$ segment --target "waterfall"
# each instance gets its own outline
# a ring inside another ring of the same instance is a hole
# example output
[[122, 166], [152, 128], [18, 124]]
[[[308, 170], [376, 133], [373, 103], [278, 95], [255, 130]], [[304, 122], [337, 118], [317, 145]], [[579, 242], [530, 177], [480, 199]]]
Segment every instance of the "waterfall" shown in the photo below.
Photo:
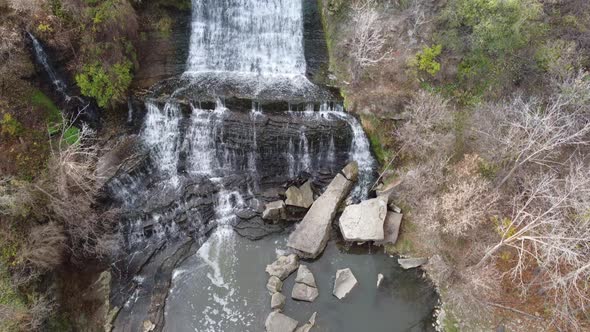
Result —
[[228, 72], [240, 74], [287, 75], [305, 75], [306, 65], [303, 50], [303, 16], [302, 1], [286, 0], [193, 0], [193, 15], [190, 47], [187, 68], [187, 73], [220, 72]]
[[40, 43], [36, 37], [29, 32], [26, 32], [31, 40], [37, 62], [41, 64], [51, 80], [52, 84], [59, 93], [63, 96], [66, 101], [69, 101], [71, 97], [67, 93], [67, 86], [65, 82], [57, 73], [53, 67], [49, 62], [49, 59], [47, 54]]

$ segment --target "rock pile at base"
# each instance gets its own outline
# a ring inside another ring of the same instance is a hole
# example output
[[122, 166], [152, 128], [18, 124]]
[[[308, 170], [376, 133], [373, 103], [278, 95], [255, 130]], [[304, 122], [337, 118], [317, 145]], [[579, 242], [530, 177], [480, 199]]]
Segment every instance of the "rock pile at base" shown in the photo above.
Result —
[[316, 258], [324, 249], [329, 238], [329, 230], [337, 210], [341, 203], [350, 192], [358, 175], [358, 165], [355, 161], [345, 167], [332, 181], [324, 192], [312, 205], [310, 209], [295, 230], [290, 236], [287, 245], [291, 248], [296, 251], [299, 256], [303, 258]]

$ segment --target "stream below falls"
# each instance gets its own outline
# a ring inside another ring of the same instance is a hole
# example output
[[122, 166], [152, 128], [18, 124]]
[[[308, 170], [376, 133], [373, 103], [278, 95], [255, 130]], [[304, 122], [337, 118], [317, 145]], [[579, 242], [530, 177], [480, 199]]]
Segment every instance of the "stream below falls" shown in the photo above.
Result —
[[[156, 84], [137, 112], [141, 126], [131, 137], [135, 152], [105, 184], [113, 205], [122, 211], [121, 231], [125, 239], [125, 253], [112, 267], [111, 306], [120, 309], [113, 322], [114, 331], [190, 331], [263, 331], [270, 304], [265, 267], [286, 251], [286, 239], [306, 213], [304, 209], [288, 208], [284, 220], [271, 224], [261, 218], [265, 204], [284, 198], [286, 189], [309, 181], [316, 198], [348, 162], [355, 161], [359, 164], [359, 179], [348, 198], [348, 202], [358, 202], [371, 196], [370, 188], [376, 179], [377, 164], [359, 120], [344, 109], [338, 93], [310, 81], [308, 62], [319, 63], [319, 58], [309, 59], [308, 54], [317, 54], [318, 36], [323, 36], [320, 24], [315, 31], [308, 31], [309, 21], [320, 22], [316, 0], [194, 0], [189, 54], [184, 75]], [[287, 279], [283, 288], [287, 300], [284, 313], [304, 324], [314, 311], [319, 313], [313, 331], [431, 331], [434, 311], [438, 298], [433, 287], [417, 269], [405, 271], [378, 246], [343, 244], [335, 220], [327, 248], [317, 260], [302, 262], [314, 273], [320, 296], [312, 303], [293, 301], [290, 296], [295, 277]], [[350, 268], [360, 283], [343, 301], [331, 295], [337, 269]], [[382, 284], [377, 288], [377, 274], [385, 275]]]

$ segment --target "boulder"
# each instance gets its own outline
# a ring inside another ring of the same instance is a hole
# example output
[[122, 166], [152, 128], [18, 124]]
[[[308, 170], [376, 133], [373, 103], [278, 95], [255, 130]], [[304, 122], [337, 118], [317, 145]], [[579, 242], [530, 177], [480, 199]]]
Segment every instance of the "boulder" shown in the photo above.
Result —
[[296, 283], [300, 283], [316, 288], [316, 284], [315, 279], [312, 273], [307, 266], [303, 265], [300, 265], [298, 270], [297, 273], [295, 281]]
[[[348, 180], [343, 174], [337, 174], [325, 191], [312, 205], [310, 209], [305, 216], [290, 236], [287, 245], [298, 253], [299, 256], [305, 258], [316, 258], [324, 249], [329, 237], [329, 233], [331, 224], [337, 209], [344, 199], [350, 192], [353, 186], [354, 182]], [[356, 166], [356, 171], [358, 174], [358, 166]], [[351, 170], [349, 173], [355, 171]]]
[[408, 258], [402, 259], [404, 258], [399, 258], [398, 261], [399, 265], [404, 269], [410, 269], [419, 267], [427, 263], [428, 262], [428, 258]]
[[396, 205], [392, 202], [389, 202], [388, 204], [388, 208], [389, 210], [394, 212], [397, 213], [401, 213], [401, 208]]
[[265, 322], [265, 327], [267, 332], [293, 332], [297, 327], [298, 323], [296, 320], [289, 317], [277, 311], [272, 311], [268, 316]]
[[295, 332], [309, 332], [311, 329], [315, 324], [316, 316], [317, 316], [317, 312], [314, 312], [307, 323], [296, 329]]
[[300, 187], [293, 186], [289, 188], [286, 192], [286, 196], [287, 198], [285, 202], [286, 205], [291, 206], [299, 207], [307, 209], [314, 203], [313, 196], [313, 192], [311, 187], [311, 183], [312, 182], [308, 181]]
[[310, 302], [312, 302], [316, 299], [319, 294], [318, 289], [314, 287], [311, 287], [305, 284], [301, 283], [296, 283], [293, 288], [292, 293], [291, 295], [293, 299], [298, 300]]
[[281, 292], [283, 284], [283, 283], [279, 278], [275, 276], [271, 276], [268, 281], [267, 284], [267, 289], [271, 295], [272, 295], [278, 292]]
[[271, 310], [282, 310], [284, 306], [286, 301], [286, 297], [281, 293], [279, 292], [277, 292], [273, 294], [271, 298]]
[[267, 265], [265, 271], [271, 276], [277, 276], [280, 280], [284, 280], [293, 272], [299, 267], [299, 261], [297, 255], [292, 254], [287, 256], [279, 256], [276, 261], [269, 265]]
[[379, 287], [382, 282], [384, 277], [383, 274], [379, 273], [377, 277], [377, 287]]
[[357, 280], [350, 269], [349, 267], [345, 269], [337, 270], [335, 282], [334, 284], [333, 295], [340, 299], [344, 298], [357, 284]]
[[278, 200], [280, 201], [276, 201], [269, 203], [266, 204], [265, 209], [262, 216], [264, 218], [262, 219], [276, 221], [287, 218], [286, 217], [285, 206], [285, 202]]
[[375, 242], [376, 245], [390, 244], [394, 245], [397, 241], [402, 220], [403, 215], [399, 213], [391, 212], [390, 210], [387, 214], [384, 224], [384, 240]]
[[341, 172], [347, 180], [354, 182], [358, 179], [359, 170], [357, 161], [354, 161], [345, 166], [345, 167]]
[[360, 204], [350, 205], [344, 211], [339, 220], [340, 229], [344, 239], [348, 241], [384, 241], [384, 223], [387, 213], [387, 201], [382, 198], [376, 198], [361, 202]]

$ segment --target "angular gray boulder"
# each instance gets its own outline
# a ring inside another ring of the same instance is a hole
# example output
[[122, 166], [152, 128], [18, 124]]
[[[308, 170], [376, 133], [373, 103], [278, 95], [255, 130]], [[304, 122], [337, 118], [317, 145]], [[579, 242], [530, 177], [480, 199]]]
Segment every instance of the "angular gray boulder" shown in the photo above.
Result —
[[399, 213], [389, 211], [385, 220], [384, 225], [384, 240], [375, 242], [376, 245], [392, 244], [393, 246], [397, 241], [398, 237], [403, 215]]
[[272, 311], [267, 317], [265, 324], [265, 328], [267, 332], [293, 332], [297, 327], [298, 323], [296, 320], [289, 317], [277, 311]]
[[349, 177], [354, 180], [349, 180], [344, 175], [340, 173], [334, 178], [325, 191], [312, 205], [310, 209], [294, 231], [290, 236], [287, 245], [291, 248], [296, 251], [299, 256], [305, 258], [316, 258], [324, 249], [328, 240], [330, 227], [337, 209], [344, 199], [350, 192], [358, 175], [358, 166], [355, 161], [345, 167]]
[[387, 199], [380, 197], [364, 201], [359, 204], [347, 206], [339, 220], [339, 225], [343, 238], [347, 241], [384, 241], [384, 222], [387, 215]]
[[296, 254], [291, 254], [286, 256], [279, 256], [276, 261], [269, 265], [267, 265], [265, 271], [271, 276], [277, 276], [280, 280], [284, 280], [293, 272], [299, 267], [299, 260]]
[[422, 258], [400, 258], [397, 260], [401, 267], [406, 270], [419, 267], [427, 263], [429, 258], [425, 258], [421, 257]]
[[296, 276], [295, 282], [305, 284], [311, 287], [317, 287], [316, 284], [314, 276], [307, 266], [303, 265], [300, 265]]
[[267, 284], [267, 289], [271, 295], [281, 292], [283, 284], [283, 283], [279, 278], [275, 276], [271, 276], [268, 281]]
[[282, 310], [285, 304], [286, 300], [286, 298], [282, 293], [278, 292], [276, 293], [274, 293], [271, 298], [271, 310]]
[[293, 186], [289, 188], [286, 192], [286, 197], [285, 204], [289, 206], [301, 207], [306, 209], [310, 207], [314, 202], [313, 197], [313, 192], [311, 186], [311, 181], [308, 181], [300, 187]]
[[263, 219], [268, 220], [276, 221], [287, 218], [286, 217], [285, 206], [285, 202], [278, 200], [280, 201], [276, 201], [269, 203], [267, 203], [264, 210], [262, 215]]
[[303, 301], [312, 302], [318, 297], [319, 293], [317, 288], [308, 286], [308, 285], [301, 283], [296, 283], [293, 288], [292, 293], [291, 295], [293, 299]]
[[312, 302], [316, 299], [319, 294], [315, 280], [314, 276], [307, 266], [303, 265], [300, 265], [297, 274], [292, 292], [292, 298], [298, 300]]
[[344, 298], [358, 283], [358, 282], [349, 267], [345, 269], [341, 269], [337, 271], [336, 276], [335, 282], [334, 284], [333, 295], [340, 299]]

